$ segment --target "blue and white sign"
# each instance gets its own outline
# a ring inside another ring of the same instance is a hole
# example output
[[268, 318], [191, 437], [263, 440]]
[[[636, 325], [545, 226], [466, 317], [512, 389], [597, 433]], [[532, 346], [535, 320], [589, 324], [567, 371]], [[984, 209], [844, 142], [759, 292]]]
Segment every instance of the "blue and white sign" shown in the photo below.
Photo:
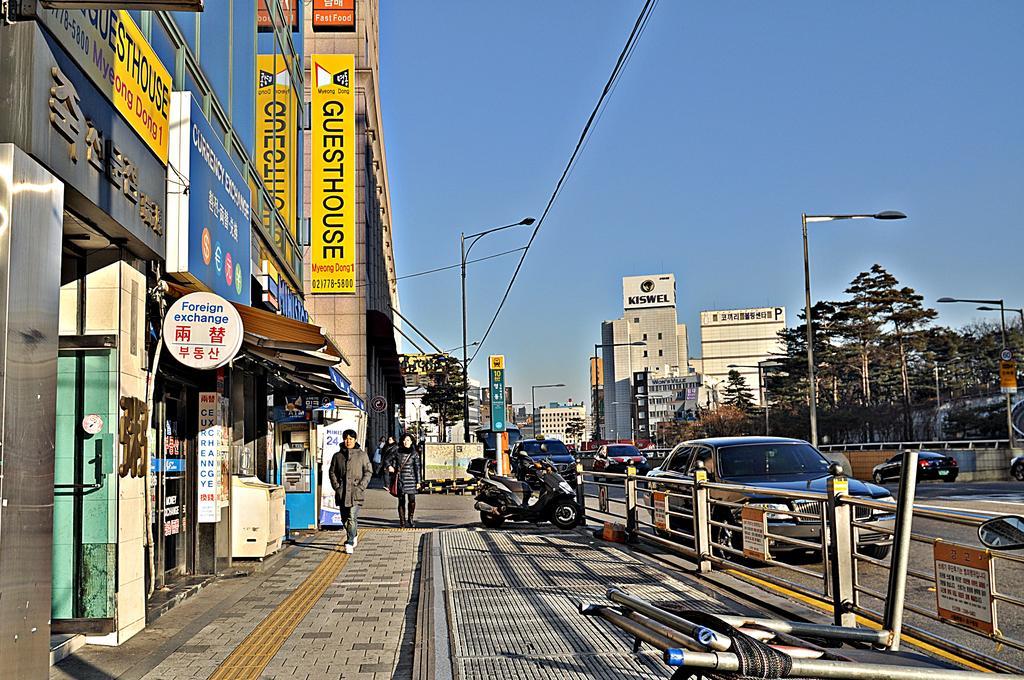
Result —
[[229, 154], [189, 92], [173, 92], [171, 100], [171, 128], [167, 193], [168, 231], [167, 272], [183, 274], [205, 288], [229, 300], [247, 305], [251, 304], [251, 208], [251, 189], [230, 158]]

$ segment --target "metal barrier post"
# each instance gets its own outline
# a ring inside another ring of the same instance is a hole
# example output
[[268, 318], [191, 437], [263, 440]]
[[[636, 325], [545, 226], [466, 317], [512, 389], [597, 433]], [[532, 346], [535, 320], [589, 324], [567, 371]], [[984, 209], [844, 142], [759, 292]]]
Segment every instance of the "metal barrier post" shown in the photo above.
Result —
[[712, 569], [712, 562], [709, 558], [711, 551], [711, 539], [710, 506], [707, 489], [702, 485], [707, 482], [707, 472], [704, 468], [703, 461], [698, 461], [697, 468], [694, 472], [694, 484], [692, 488], [693, 501], [692, 506], [693, 521], [692, 528], [695, 549], [698, 557], [698, 568], [700, 573], [710, 573]]
[[626, 511], [626, 532], [628, 540], [632, 541], [636, 539], [637, 531], [637, 492], [636, 468], [633, 466], [628, 466], [626, 471], [627, 477], [624, 484]]
[[853, 572], [853, 555], [854, 545], [851, 519], [852, 507], [842, 501], [842, 497], [848, 494], [848, 479], [837, 464], [832, 465], [839, 469], [829, 468], [833, 474], [828, 481], [827, 511], [829, 520], [828, 553], [829, 573], [835, 625], [856, 627], [856, 616], [851, 610], [854, 597]]
[[585, 481], [583, 475], [583, 464], [580, 462], [576, 462], [576, 499], [580, 512], [580, 525], [585, 526], [587, 518], [586, 514]]
[[887, 648], [891, 651], [899, 651], [903, 618], [907, 573], [911, 544], [911, 536], [918, 464], [918, 452], [914, 450], [906, 450], [903, 455], [900, 483], [898, 492], [894, 539], [883, 621], [883, 628], [890, 632], [890, 641]]

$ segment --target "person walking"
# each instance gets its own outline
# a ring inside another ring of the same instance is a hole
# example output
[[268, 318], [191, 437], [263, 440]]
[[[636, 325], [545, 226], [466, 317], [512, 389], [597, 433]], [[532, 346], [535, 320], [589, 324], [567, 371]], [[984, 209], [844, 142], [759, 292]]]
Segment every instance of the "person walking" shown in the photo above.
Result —
[[329, 470], [329, 478], [335, 493], [338, 508], [346, 530], [345, 552], [349, 555], [353, 553], [358, 541], [358, 515], [373, 473], [370, 461], [365, 451], [357, 444], [356, 431], [349, 429], [344, 431], [342, 445], [332, 458]]
[[416, 526], [414, 518], [416, 505], [416, 496], [421, 478], [420, 458], [419, 451], [411, 434], [407, 433], [402, 436], [399, 444], [387, 460], [387, 471], [390, 476], [389, 485], [389, 490], [398, 500], [398, 511], [401, 528]]
[[386, 440], [384, 436], [380, 437], [377, 445], [375, 449], [371, 460], [373, 469], [373, 476], [374, 478], [378, 477], [382, 469], [382, 465], [384, 453], [384, 449], [386, 444]]

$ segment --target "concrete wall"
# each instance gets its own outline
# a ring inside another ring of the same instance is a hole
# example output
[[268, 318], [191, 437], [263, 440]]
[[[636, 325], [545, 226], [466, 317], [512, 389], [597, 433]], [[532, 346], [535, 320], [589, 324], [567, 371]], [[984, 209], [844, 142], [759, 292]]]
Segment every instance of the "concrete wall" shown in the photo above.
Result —
[[[937, 452], [954, 457], [957, 461], [960, 469], [957, 481], [996, 481], [1010, 479], [1009, 464], [1014, 454], [1010, 449], [975, 449], [971, 450], [937, 450]], [[900, 451], [894, 449], [865, 451], [825, 452], [830, 458], [841, 452], [852, 465], [854, 478], [870, 481], [873, 467], [887, 460]]]

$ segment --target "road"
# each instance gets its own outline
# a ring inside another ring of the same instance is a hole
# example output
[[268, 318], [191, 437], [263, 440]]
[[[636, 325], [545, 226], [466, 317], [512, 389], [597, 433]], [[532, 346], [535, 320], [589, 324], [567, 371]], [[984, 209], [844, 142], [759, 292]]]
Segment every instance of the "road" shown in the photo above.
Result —
[[[916, 501], [917, 505], [954, 510], [972, 515], [995, 516], [1010, 514], [1024, 515], [1024, 483], [1008, 482], [921, 483], [917, 486]], [[905, 615], [905, 624], [922, 628], [940, 634], [944, 638], [1024, 668], [1024, 652], [1005, 647], [999, 649], [985, 638], [951, 626], [941, 624], [909, 611]], [[917, 518], [913, 524], [913, 534], [980, 548], [975, 527]], [[1024, 565], [1004, 560], [996, 560], [995, 580], [997, 591], [1024, 600]], [[822, 593], [825, 587], [822, 579], [782, 566], [756, 565], [749, 562], [745, 565], [755, 567], [759, 575], [767, 579], [785, 579], [806, 589]], [[998, 626], [1006, 637], [1024, 641], [1024, 611], [1014, 605], [1002, 603], [997, 608]], [[936, 610], [936, 597], [933, 583], [911, 577], [908, 581], [905, 601], [930, 612]], [[889, 569], [865, 563], [859, 565], [858, 576], [860, 586], [881, 593], [887, 592]], [[933, 572], [933, 549], [930, 543], [913, 541], [908, 569], [929, 574]], [[824, 568], [819, 553], [807, 553], [783, 556], [786, 562], [805, 571], [821, 574]], [[884, 603], [878, 599], [862, 593], [860, 602], [863, 607], [878, 611], [884, 610]], [[614, 488], [610, 488], [611, 510], [621, 512], [623, 506], [613, 501], [623, 498], [622, 488]], [[892, 483], [886, 487], [896, 496], [898, 487]], [[587, 507], [597, 509], [597, 500], [590, 499]], [[586, 493], [597, 494], [596, 486], [590, 485]]]

